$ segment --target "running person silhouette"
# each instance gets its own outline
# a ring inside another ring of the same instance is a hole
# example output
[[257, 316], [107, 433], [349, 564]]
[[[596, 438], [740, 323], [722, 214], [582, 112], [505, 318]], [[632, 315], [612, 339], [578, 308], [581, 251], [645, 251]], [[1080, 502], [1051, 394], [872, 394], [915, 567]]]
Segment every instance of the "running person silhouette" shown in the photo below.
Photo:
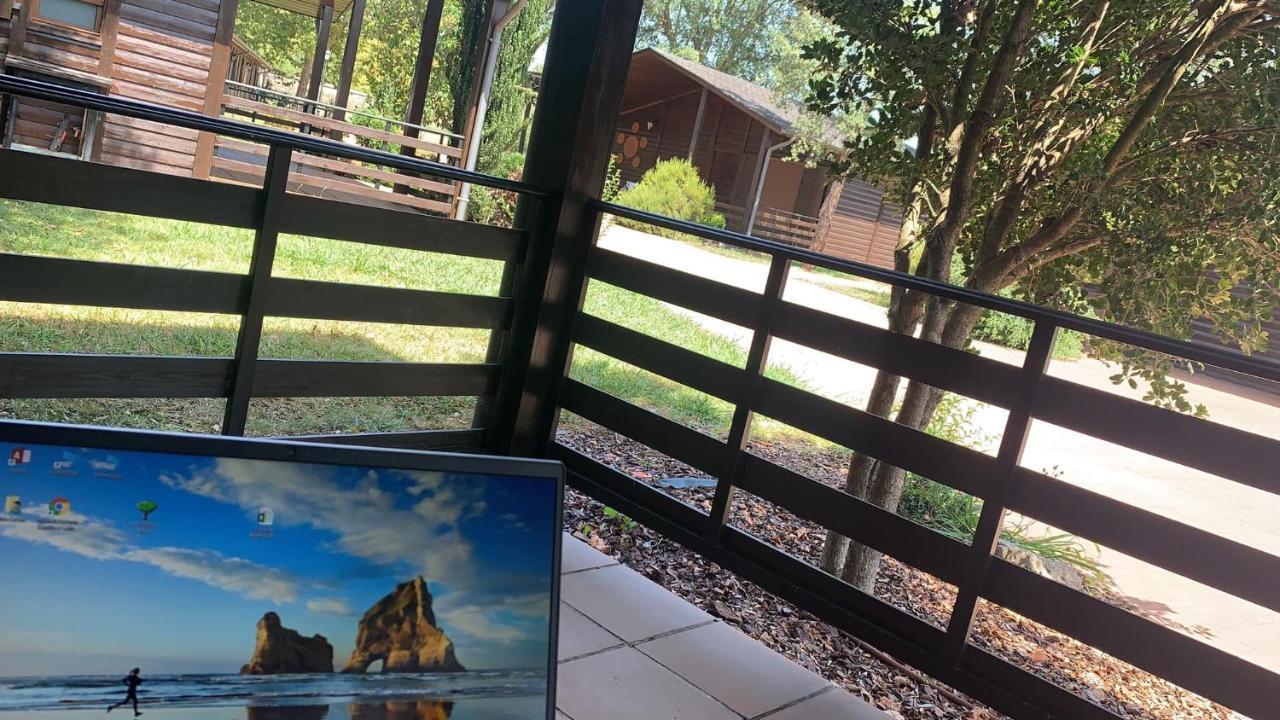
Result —
[[126, 697], [121, 701], [107, 708], [108, 713], [118, 707], [132, 703], [135, 718], [143, 713], [138, 710], [138, 705], [137, 688], [144, 681], [140, 676], [140, 668], [134, 668], [130, 672], [121, 682], [126, 686]]

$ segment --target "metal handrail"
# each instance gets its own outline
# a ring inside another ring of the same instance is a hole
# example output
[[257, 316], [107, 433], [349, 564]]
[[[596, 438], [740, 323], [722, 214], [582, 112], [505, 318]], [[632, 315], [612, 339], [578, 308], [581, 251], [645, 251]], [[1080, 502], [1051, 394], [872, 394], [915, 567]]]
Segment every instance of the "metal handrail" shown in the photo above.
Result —
[[372, 113], [331, 104], [325, 102], [292, 95], [269, 89], [230, 80], [224, 80], [226, 85], [240, 91], [257, 93], [293, 102], [304, 106], [309, 105], [336, 111], [340, 111], [350, 116], [360, 116], [411, 129], [423, 133], [428, 133], [455, 140], [463, 140], [465, 136], [432, 127], [389, 118]]
[[0, 92], [73, 105], [125, 116], [204, 131], [235, 138], [400, 169], [537, 197], [549, 197], [555, 194], [552, 189], [528, 183], [455, 168], [441, 163], [343, 143], [330, 139], [310, 136], [219, 117], [212, 117], [188, 110], [166, 107], [141, 101], [110, 96], [42, 81], [0, 74]]
[[1114, 341], [1227, 369], [1280, 383], [1280, 362], [1246, 356], [1236, 351], [1178, 339], [945, 283], [931, 279], [828, 256], [779, 242], [675, 219], [603, 201], [593, 201], [592, 206], [598, 210], [620, 217], [783, 258], [847, 273], [856, 276], [920, 291], [948, 299], [1022, 317]]

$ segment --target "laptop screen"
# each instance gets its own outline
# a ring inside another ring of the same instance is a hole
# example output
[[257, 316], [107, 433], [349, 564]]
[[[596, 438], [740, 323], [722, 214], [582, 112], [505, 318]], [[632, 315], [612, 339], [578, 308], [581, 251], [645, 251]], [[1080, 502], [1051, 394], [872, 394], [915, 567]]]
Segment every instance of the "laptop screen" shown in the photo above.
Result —
[[[389, 467], [377, 452], [329, 449], [325, 458], [360, 452], [376, 464], [289, 462], [223, 454], [187, 454], [24, 442], [0, 433], [0, 577], [0, 718], [82, 718], [146, 714], [179, 720], [312, 719], [510, 720], [547, 716], [553, 669], [553, 622], [559, 495], [558, 473], [534, 463], [388, 452]], [[240, 447], [233, 441], [214, 441], [221, 450]]]

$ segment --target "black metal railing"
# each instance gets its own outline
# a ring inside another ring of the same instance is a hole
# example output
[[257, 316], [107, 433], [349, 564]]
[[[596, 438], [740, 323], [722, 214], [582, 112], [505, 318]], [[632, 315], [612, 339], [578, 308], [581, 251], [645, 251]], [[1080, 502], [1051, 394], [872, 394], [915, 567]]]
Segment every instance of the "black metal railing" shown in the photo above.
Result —
[[[26, 302], [240, 315], [239, 335], [233, 357], [205, 358], [23, 352], [0, 354], [0, 398], [224, 398], [227, 402], [221, 429], [224, 434], [243, 434], [251, 397], [474, 397], [481, 406], [493, 394], [501, 367], [494, 354], [479, 363], [435, 363], [286, 360], [257, 357], [265, 317], [477, 328], [499, 337], [511, 325], [510, 287], [486, 296], [285, 278], [272, 274], [277, 238], [282, 233], [502, 261], [509, 267], [522, 262], [528, 245], [528, 232], [286, 193], [294, 153], [306, 152], [512, 191], [535, 201], [553, 193], [532, 184], [470, 172], [443, 164], [191, 112], [107, 96], [10, 76], [0, 76], [0, 92], [54, 101], [268, 145], [264, 186], [257, 188], [166, 175], [11, 150], [0, 151], [0, 198], [117, 212], [255, 230], [249, 272], [238, 274], [0, 253], [0, 300]], [[424, 448], [477, 449], [486, 418], [478, 414], [473, 427], [439, 431], [323, 436], [323, 440]]]
[[[783, 244], [646, 213], [611, 203], [594, 202], [594, 210], [768, 255], [772, 262], [763, 292], [754, 292], [595, 246], [588, 257], [587, 282], [602, 282], [747, 328], [753, 333], [745, 367], [737, 367], [582, 312], [571, 328], [573, 342], [734, 405], [735, 413], [725, 441], [566, 377], [560, 382], [559, 407], [719, 479], [710, 513], [689, 505], [566, 444], [551, 440], [549, 453], [569, 466], [571, 484], [800, 607], [1014, 717], [1115, 718], [1111, 712], [969, 642], [978, 601], [991, 602], [1248, 716], [1269, 717], [1280, 694], [1280, 675], [1212, 646], [992, 556], [1006, 512], [1018, 513], [1272, 610], [1280, 611], [1280, 557], [1025, 468], [1019, 460], [1033, 418], [1272, 493], [1280, 493], [1280, 441], [1047, 375], [1055, 334], [1064, 329], [1280, 382], [1280, 364], [1205, 345], [1191, 343], [823, 255]], [[796, 262], [838, 271], [1029, 319], [1035, 331], [1021, 368], [793, 303], [783, 298], [786, 276]], [[997, 455], [984, 454], [764, 376], [770, 343], [775, 337], [1009, 410]], [[982, 499], [982, 517], [972, 543], [962, 543], [752, 453], [748, 446], [752, 416], [757, 413]], [[935, 627], [728, 523], [736, 489], [743, 489], [801, 518], [887, 554], [958, 588], [947, 627]]]

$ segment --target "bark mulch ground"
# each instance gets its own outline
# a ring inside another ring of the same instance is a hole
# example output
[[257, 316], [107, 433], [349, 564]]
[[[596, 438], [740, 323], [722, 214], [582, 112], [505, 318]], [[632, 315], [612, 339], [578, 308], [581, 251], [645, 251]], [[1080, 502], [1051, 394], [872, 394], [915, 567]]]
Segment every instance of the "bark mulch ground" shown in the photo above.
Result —
[[[759, 641], [884, 710], [907, 720], [994, 720], [1001, 715], [856, 640], [645, 527], [604, 514], [604, 506], [572, 490], [566, 496], [566, 529], [690, 602], [732, 624]], [[1029, 671], [1104, 706], [1121, 717], [1139, 720], [1227, 720], [1235, 716], [1228, 710], [1002, 608], [984, 604], [977, 617], [973, 642]], [[562, 427], [558, 440], [651, 485], [664, 478], [701, 475], [689, 467], [610, 431], [578, 422]], [[743, 491], [735, 498], [731, 524], [816, 565], [826, 533], [820, 528]], [[885, 558], [875, 589], [878, 598], [939, 627], [946, 627], [955, 588], [913, 568]], [[749, 451], [832, 486], [841, 482], [849, 455], [801, 445], [754, 442]], [[712, 489], [661, 488], [666, 493], [706, 512], [711, 508]]]

